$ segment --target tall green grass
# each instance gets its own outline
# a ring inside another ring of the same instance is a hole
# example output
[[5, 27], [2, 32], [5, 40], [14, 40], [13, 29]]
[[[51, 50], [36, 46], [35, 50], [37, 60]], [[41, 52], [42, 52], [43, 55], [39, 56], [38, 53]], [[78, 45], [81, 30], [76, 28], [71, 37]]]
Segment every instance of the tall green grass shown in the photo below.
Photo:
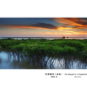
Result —
[[87, 57], [87, 40], [77, 40], [63, 39], [53, 40], [37, 39], [32, 39], [22, 40], [6, 39], [1, 39], [0, 42], [0, 50], [10, 51], [17, 52], [15, 51], [19, 52], [26, 53], [30, 55], [32, 54], [33, 55], [37, 54], [52, 55], [70, 55], [77, 56], [75, 55], [83, 56]]

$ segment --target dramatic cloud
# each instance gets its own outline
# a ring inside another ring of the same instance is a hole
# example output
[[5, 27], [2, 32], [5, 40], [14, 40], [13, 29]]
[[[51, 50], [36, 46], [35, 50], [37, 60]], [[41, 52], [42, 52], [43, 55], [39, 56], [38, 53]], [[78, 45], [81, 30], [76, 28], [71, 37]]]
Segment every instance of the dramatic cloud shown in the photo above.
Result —
[[51, 24], [41, 23], [37, 23], [39, 24], [33, 24], [32, 26], [42, 27], [50, 29], [56, 29], [57, 27]]
[[82, 37], [86, 36], [85, 37], [87, 36], [87, 18], [0, 18], [0, 36], [7, 36], [5, 35], [10, 36], [36, 36], [34, 37], [38, 36], [41, 37], [39, 36], [44, 37], [60, 37], [64, 36], [73, 37], [77, 36], [79, 37], [83, 36]]
[[66, 27], [81, 28], [87, 28], [87, 19], [85, 18], [56, 18], [54, 19], [58, 24], [59, 22], [61, 26]]

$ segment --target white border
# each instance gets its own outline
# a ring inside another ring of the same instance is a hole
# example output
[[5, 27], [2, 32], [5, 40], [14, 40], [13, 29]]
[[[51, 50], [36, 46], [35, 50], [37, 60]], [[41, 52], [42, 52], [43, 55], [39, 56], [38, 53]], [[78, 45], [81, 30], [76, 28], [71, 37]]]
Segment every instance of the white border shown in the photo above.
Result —
[[[0, 17], [87, 17], [87, 10], [86, 12], [87, 4], [87, 0], [0, 0]], [[51, 78], [48, 76], [43, 75], [46, 73], [53, 73], [57, 72], [64, 73], [86, 73], [87, 71], [87, 70], [0, 70], [0, 87], [59, 87], [77, 87], [85, 87], [87, 82], [87, 76], [83, 76], [80, 78], [74, 78], [70, 76], [71, 77], [62, 76], [59, 78]]]
[[87, 1], [85, 0], [0, 0], [0, 17], [87, 17], [87, 13], [86, 11], [87, 5]]

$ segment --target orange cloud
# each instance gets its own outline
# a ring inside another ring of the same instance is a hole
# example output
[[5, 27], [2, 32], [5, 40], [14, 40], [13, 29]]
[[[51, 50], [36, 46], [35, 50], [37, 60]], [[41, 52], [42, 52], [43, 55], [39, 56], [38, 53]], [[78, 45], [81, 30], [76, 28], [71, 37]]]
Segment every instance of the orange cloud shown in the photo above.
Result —
[[61, 23], [67, 26], [67, 25], [70, 26], [84, 26], [76, 21], [80, 19], [76, 18], [55, 18], [55, 21], [59, 23]]
[[41, 29], [49, 29], [47, 28], [34, 26], [24, 26], [20, 25], [22, 26], [17, 25], [19, 26], [16, 25], [12, 26], [14, 25], [9, 25], [7, 26], [0, 26], [1, 27], [14, 29], [18, 28], [25, 29], [31, 29], [29, 28], [34, 29], [32, 28], [36, 29], [34, 28], [38, 29], [36, 28]]

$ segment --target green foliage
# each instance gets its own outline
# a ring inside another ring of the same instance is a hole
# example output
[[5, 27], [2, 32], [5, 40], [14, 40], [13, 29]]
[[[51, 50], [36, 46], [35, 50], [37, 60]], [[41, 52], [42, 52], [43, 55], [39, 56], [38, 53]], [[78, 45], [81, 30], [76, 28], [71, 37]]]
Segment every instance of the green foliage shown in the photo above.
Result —
[[1, 39], [0, 42], [0, 50], [6, 50], [13, 51], [17, 51], [29, 54], [36, 54], [34, 53], [38, 54], [37, 53], [41, 54], [52, 55], [82, 55], [87, 56], [87, 40], [73, 40], [65, 39], [53, 40], [37, 39], [29, 39], [23, 40], [7, 39]]

